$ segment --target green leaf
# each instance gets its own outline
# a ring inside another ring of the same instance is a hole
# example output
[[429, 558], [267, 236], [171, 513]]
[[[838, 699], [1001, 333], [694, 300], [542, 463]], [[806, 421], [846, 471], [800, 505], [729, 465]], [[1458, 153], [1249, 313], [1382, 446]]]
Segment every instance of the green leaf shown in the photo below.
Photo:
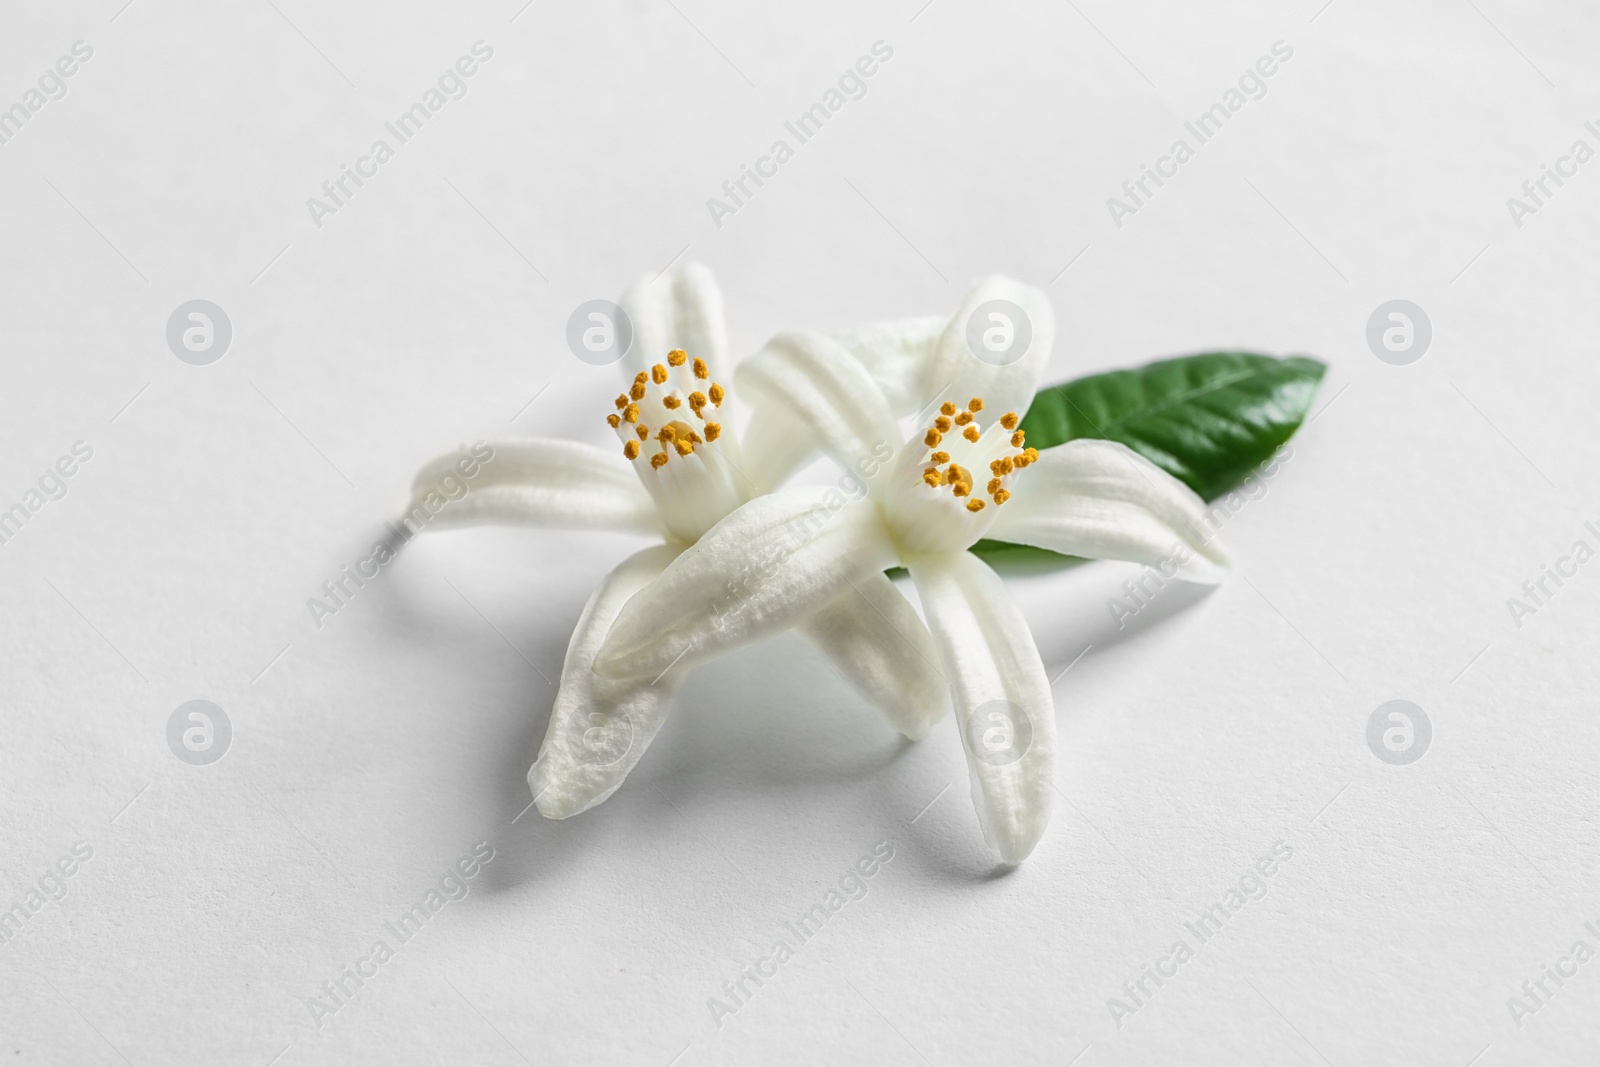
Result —
[[[1110, 439], [1127, 445], [1179, 479], [1208, 501], [1225, 493], [1271, 457], [1297, 431], [1310, 407], [1326, 369], [1322, 362], [1303, 356], [1280, 358], [1245, 352], [1214, 352], [1162, 360], [1142, 367], [1089, 376], [1039, 391], [1021, 424], [1029, 446], [1044, 449], [1078, 438]], [[984, 539], [971, 550], [992, 563], [1059, 566], [1074, 559], [1042, 549]]]
[[1247, 352], [1218, 352], [1161, 360], [1140, 368], [1093, 375], [1040, 391], [1022, 422], [1028, 445], [1042, 449], [1080, 438], [1110, 439], [1127, 445], [1190, 486], [1201, 497], [1210, 501], [1239, 483], [1292, 436], [1307, 413], [1326, 369], [1318, 360], [1298, 356], [1281, 359]]

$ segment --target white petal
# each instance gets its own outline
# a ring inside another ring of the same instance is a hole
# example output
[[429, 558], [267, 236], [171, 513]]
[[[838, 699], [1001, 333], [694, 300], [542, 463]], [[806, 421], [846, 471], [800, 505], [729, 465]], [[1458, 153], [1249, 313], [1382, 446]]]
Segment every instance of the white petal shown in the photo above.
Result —
[[1053, 698], [1034, 639], [999, 577], [978, 558], [963, 552], [912, 562], [910, 568], [948, 675], [959, 732], [967, 755], [974, 801], [986, 840], [1006, 863], [1018, 863], [1030, 853], [1048, 824], [1052, 801], [1055, 728]]
[[875, 506], [869, 502], [840, 502], [837, 508], [819, 500], [815, 489], [797, 489], [756, 498], [718, 523], [625, 606], [597, 659], [596, 670], [612, 678], [649, 680], [675, 664], [688, 665], [790, 628], [866, 577], [895, 563], [895, 555]]
[[414, 529], [497, 523], [632, 531], [660, 534], [661, 526], [654, 503], [623, 456], [576, 442], [546, 439], [506, 440], [457, 450], [434, 459], [417, 472], [405, 519]]
[[642, 756], [664, 722], [672, 697], [683, 680], [685, 669], [670, 670], [653, 684], [610, 683], [593, 672], [593, 659], [622, 608], [632, 595], [656, 576], [679, 554], [681, 548], [660, 544], [632, 556], [607, 576], [591, 597], [573, 633], [564, 662], [561, 682], [538, 758], [528, 772], [528, 784], [542, 815], [554, 819], [568, 818], [601, 803], [615, 791]]
[[775, 472], [771, 465], [780, 450], [768, 444], [776, 434], [792, 441], [794, 449], [807, 445], [820, 448], [848, 470], [857, 470], [864, 463], [877, 465], [890, 455], [903, 439], [888, 403], [870, 374], [835, 339], [813, 331], [786, 331], [778, 334], [739, 366], [735, 382], [740, 397], [753, 408], [746, 455], [760, 457], [761, 473], [770, 480]]
[[634, 338], [623, 364], [629, 378], [653, 364], [664, 360], [670, 349], [682, 348], [692, 357], [705, 359], [715, 375], [727, 375], [730, 370], [723, 297], [712, 272], [702, 264], [689, 262], [652, 279], [641, 279], [624, 294], [621, 304], [632, 325]]
[[1132, 561], [1151, 565], [1194, 582], [1219, 582], [1228, 568], [1228, 557], [1208, 524], [1204, 501], [1185, 485], [1121, 443], [1082, 438], [1040, 452], [1039, 459], [1016, 475], [1010, 500], [999, 507], [988, 536], [1083, 557]]
[[911, 604], [885, 575], [877, 572], [862, 578], [798, 627], [799, 631], [819, 646], [857, 689], [883, 711], [898, 731], [913, 740], [922, 739], [948, 708], [948, 695], [931, 635]]
[[[1000, 275], [982, 280], [966, 297], [960, 309], [948, 322], [922, 373], [923, 404], [949, 399], [961, 404], [971, 397], [983, 397], [986, 411], [996, 417], [1010, 410], [1025, 415], [1049, 359], [1054, 337], [1054, 316], [1049, 300], [1042, 291]], [[969, 344], [969, 330], [975, 330], [986, 358], [980, 358]], [[985, 335], [993, 338], [995, 346], [983, 345]], [[1008, 337], [1011, 348], [1003, 347]], [[987, 307], [993, 301], [1005, 302]]]
[[879, 385], [894, 412], [901, 416], [919, 412], [928, 402], [923, 393], [939, 384], [923, 385], [926, 369], [949, 320], [947, 316], [937, 315], [881, 323], [839, 338], [840, 343], [856, 358]]

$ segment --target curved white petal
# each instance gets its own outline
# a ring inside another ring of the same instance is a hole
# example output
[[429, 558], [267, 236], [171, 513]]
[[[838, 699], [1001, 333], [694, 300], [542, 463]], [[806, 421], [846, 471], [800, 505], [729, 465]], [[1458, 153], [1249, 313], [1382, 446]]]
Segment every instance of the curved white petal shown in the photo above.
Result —
[[986, 840], [1006, 863], [1017, 864], [1033, 850], [1048, 822], [1052, 803], [1055, 720], [1051, 691], [1034, 639], [999, 577], [983, 562], [966, 552], [912, 561], [910, 566], [949, 680], [958, 727], [967, 757], [974, 801]]
[[760, 445], [762, 474], [771, 479], [773, 461], [784, 453], [773, 441], [775, 435], [788, 440], [790, 456], [805, 456], [801, 449], [820, 448], [848, 470], [861, 470], [864, 464], [876, 469], [900, 443], [902, 438], [889, 404], [872, 376], [838, 341], [814, 331], [782, 331], [739, 366], [735, 381], [739, 394], [754, 410], [749, 433], [751, 456]]
[[1071, 555], [1143, 563], [1196, 582], [1217, 582], [1223, 578], [1230, 563], [1219, 539], [1211, 531], [1204, 502], [1187, 486], [1119, 442], [1083, 438], [1041, 451], [1038, 459], [1017, 475], [1010, 500], [998, 509], [988, 537], [1032, 545]]
[[609, 574], [591, 597], [573, 633], [564, 662], [561, 681], [540, 753], [528, 772], [528, 783], [540, 812], [547, 818], [564, 819], [607, 800], [637, 763], [665, 720], [671, 699], [683, 680], [685, 668], [670, 670], [652, 684], [611, 683], [592, 672], [594, 657], [626, 601], [679, 555], [679, 547], [659, 544], [634, 555]]
[[840, 344], [857, 359], [878, 384], [894, 412], [901, 416], [917, 413], [929, 401], [922, 395], [929, 387], [923, 384], [926, 368], [949, 320], [948, 316], [936, 315], [880, 323], [838, 338]]
[[895, 554], [874, 504], [850, 501], [833, 508], [812, 489], [798, 489], [756, 498], [723, 519], [626, 605], [596, 659], [596, 671], [617, 679], [650, 679], [674, 665], [688, 665], [790, 628], [866, 577], [895, 563]]
[[661, 525], [655, 505], [620, 451], [614, 454], [582, 443], [549, 439], [505, 440], [462, 448], [435, 458], [418, 470], [404, 520], [414, 530], [494, 523], [619, 530], [660, 534]]
[[896, 730], [914, 741], [923, 738], [949, 707], [948, 691], [940, 671], [938, 654], [925, 624], [905, 597], [883, 573], [874, 573], [853, 582], [853, 588], [845, 590], [797, 628], [827, 654], [844, 675], [865, 696], [882, 709]]
[[651, 279], [640, 279], [623, 295], [621, 304], [633, 327], [633, 342], [622, 362], [628, 377], [664, 359], [671, 349], [682, 348], [692, 357], [704, 358], [716, 374], [727, 374], [730, 369], [723, 298], [713, 274], [705, 265], [690, 261]]
[[[997, 416], [1010, 410], [1025, 415], [1050, 356], [1054, 338], [1054, 315], [1048, 299], [1042, 291], [1002, 276], [992, 276], [976, 284], [950, 319], [925, 364], [921, 378], [923, 404], [950, 399], [959, 404], [973, 396], [984, 398], [987, 411]], [[976, 350], [969, 341], [969, 335], [978, 339]]]

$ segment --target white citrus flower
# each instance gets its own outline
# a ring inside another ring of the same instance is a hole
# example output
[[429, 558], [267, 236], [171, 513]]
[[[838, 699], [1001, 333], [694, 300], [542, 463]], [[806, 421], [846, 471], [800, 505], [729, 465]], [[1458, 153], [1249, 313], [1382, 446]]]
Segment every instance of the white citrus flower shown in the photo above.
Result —
[[[1079, 556], [1161, 564], [1179, 561], [1184, 578], [1215, 582], [1228, 564], [1218, 544], [1204, 536], [1204, 502], [1183, 484], [1119, 443], [1083, 439], [1039, 452], [1027, 446], [1017, 424], [1034, 392], [1054, 327], [1042, 293], [999, 278], [978, 285], [958, 313], [935, 330], [934, 320], [874, 332], [877, 343], [798, 332], [779, 335], [739, 372], [758, 392], [787, 397], [794, 428], [846, 464], [879, 440], [902, 440], [894, 414], [935, 392], [944, 402], [872, 479], [865, 499], [838, 506], [802, 488], [753, 499], [706, 532], [622, 608], [595, 660], [596, 670], [613, 679], [650, 678], [670, 664], [693, 663], [791, 626], [897, 564], [908, 567], [939, 649], [921, 670], [949, 684], [968, 760], [975, 802], [986, 839], [1006, 863], [1017, 863], [1030, 853], [1049, 821], [1055, 724], [1051, 691], [1032, 634], [997, 574], [967, 549], [987, 536]], [[972, 356], [965, 333], [968, 316], [996, 298], [1022, 310], [1044, 350], [999, 367]], [[774, 556], [782, 560], [749, 599], [718, 615], [717, 597], [727, 580]], [[883, 389], [873, 372], [893, 362], [902, 395]]]
[[[715, 378], [729, 366], [721, 293], [708, 269], [695, 263], [630, 289], [621, 303], [634, 329], [632, 376], [615, 399], [599, 402], [594, 417], [606, 419], [619, 440], [612, 450], [553, 438], [493, 442], [493, 461], [484, 464], [465, 495], [447, 503], [426, 528], [494, 523], [631, 531], [655, 537], [661, 542], [628, 558], [604, 579], [587, 604], [570, 641], [547, 734], [527, 777], [541, 814], [566, 819], [601, 802], [615, 791], [657, 734], [690, 665], [664, 662], [647, 676], [613, 682], [592, 671], [594, 657], [625, 602], [722, 518], [776, 486], [813, 447], [800, 438], [766, 435], [757, 450], [743, 450], [731, 418], [735, 406], [730, 391]], [[917, 612], [882, 573], [863, 578], [792, 624], [819, 646], [849, 679], [908, 737], [919, 738], [941, 717], [948, 698], [925, 664], [935, 655], [932, 639]], [[413, 483], [413, 508], [470, 453], [464, 449], [441, 456], [421, 468]], [[718, 591], [724, 604], [736, 604], [753, 593], [726, 583]]]

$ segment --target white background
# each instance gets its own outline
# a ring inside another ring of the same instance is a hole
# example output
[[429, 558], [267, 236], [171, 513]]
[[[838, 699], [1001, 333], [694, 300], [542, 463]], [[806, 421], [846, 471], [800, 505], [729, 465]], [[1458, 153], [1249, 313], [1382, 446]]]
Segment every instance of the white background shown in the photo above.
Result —
[[[1505, 603], [1597, 521], [1593, 362], [1600, 162], [1589, 163], [1518, 229], [1504, 202], [1600, 118], [1599, 15], [1574, 0], [1188, 4], [829, 2], [785, 7], [699, 0], [422, 3], [96, 1], [8, 6], [0, 33], [0, 107], [14, 103], [78, 39], [94, 56], [0, 153], [0, 508], [15, 502], [78, 439], [95, 449], [69, 488], [0, 549], [0, 903], [19, 898], [76, 840], [95, 854], [0, 953], [0, 1055], [15, 1064], [678, 1063], [1543, 1065], [1581, 1062], [1600, 1039], [1600, 963], [1588, 963], [1518, 1028], [1506, 1001], [1598, 922], [1594, 687], [1600, 564], [1591, 564], [1518, 628]], [[615, 370], [579, 364], [563, 342], [569, 312], [681, 257], [717, 271], [740, 353], [789, 325], [831, 329], [952, 309], [972, 278], [1000, 271], [1048, 289], [1060, 324], [1051, 379], [1220, 346], [1319, 356], [1331, 369], [1291, 460], [1225, 528], [1238, 572], [1211, 595], [1176, 590], [1120, 633], [1105, 606], [1132, 569], [1106, 564], [1013, 581], [1053, 679], [1058, 706], [1060, 803], [1044, 842], [1019, 870], [997, 873], [976, 826], [954, 723], [904, 744], [793, 635], [697, 670], [655, 746], [613, 800], [565, 824], [519, 813], [568, 634], [594, 582], [638, 543], [621, 536], [494, 528], [424, 536], [319, 630], [305, 600], [370, 548], [422, 461], [462, 441], [537, 433], [605, 443]], [[319, 1029], [306, 1003], [478, 841], [497, 853], [483, 874]], [[894, 59], [734, 217], [714, 226], [706, 201], [881, 39]], [[304, 203], [481, 38], [493, 60], [319, 230]], [[1105, 203], [1281, 39], [1294, 57], [1138, 214], [1115, 227]], [[895, 858], [733, 1017], [713, 1023], [711, 999], [879, 841]], [[1367, 316], [1394, 297], [1422, 305], [1436, 334], [1420, 363], [1390, 367], [1367, 350]], [[225, 359], [194, 368], [167, 350], [166, 317], [195, 297], [221, 304], [235, 328]], [[168, 715], [194, 697], [225, 708], [236, 734], [221, 762], [192, 768], [167, 749]], [[1367, 717], [1396, 697], [1424, 708], [1435, 736], [1420, 762], [1390, 767], [1366, 747]], [[1281, 839], [1294, 851], [1257, 900], [1203, 947], [1183, 929]], [[1119, 1028], [1106, 1002], [1182, 937], [1197, 955]]]

